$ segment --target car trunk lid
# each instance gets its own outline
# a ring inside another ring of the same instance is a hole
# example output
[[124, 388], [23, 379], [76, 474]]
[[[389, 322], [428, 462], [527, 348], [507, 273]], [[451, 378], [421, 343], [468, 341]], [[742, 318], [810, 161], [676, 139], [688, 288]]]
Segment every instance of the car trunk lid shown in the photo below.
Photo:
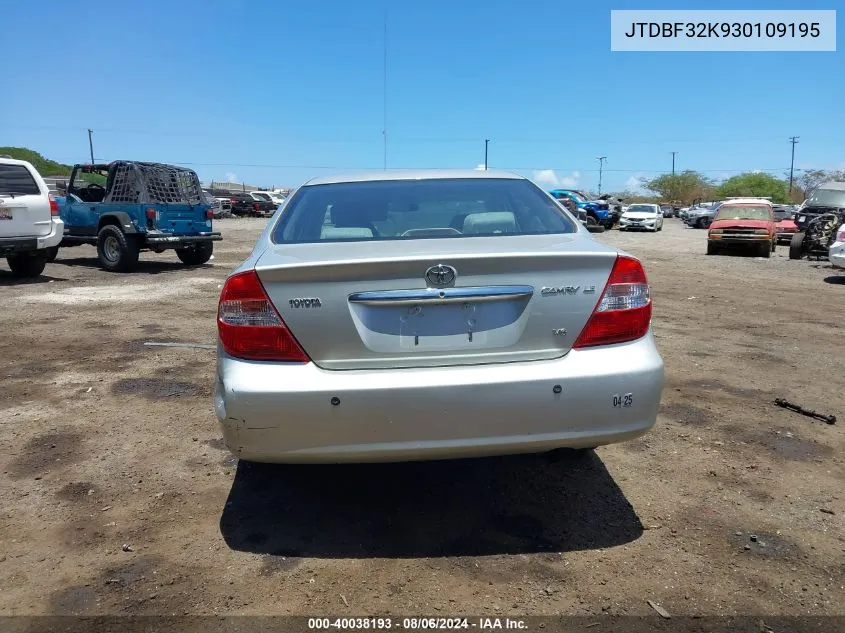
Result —
[[[458, 238], [452, 239], [403, 240], [379, 242], [316, 243], [273, 246], [261, 256], [255, 268], [267, 292], [288, 327], [316, 365], [328, 369], [393, 368], [475, 364], [550, 359], [566, 355], [589, 318], [601, 294], [617, 256], [616, 250], [591, 242], [587, 250], [582, 237], [574, 235]], [[438, 288], [425, 273], [439, 264], [456, 269], [455, 281]]]

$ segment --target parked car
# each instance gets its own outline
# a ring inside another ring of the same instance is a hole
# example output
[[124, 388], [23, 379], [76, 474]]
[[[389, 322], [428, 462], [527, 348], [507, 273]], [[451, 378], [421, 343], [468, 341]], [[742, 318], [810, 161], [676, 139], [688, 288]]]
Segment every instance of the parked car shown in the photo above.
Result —
[[664, 220], [664, 216], [659, 205], [655, 204], [631, 204], [619, 220], [619, 230], [647, 230], [655, 232], [662, 230]]
[[270, 198], [276, 205], [277, 207], [283, 203], [285, 199], [285, 197], [279, 193], [274, 191], [266, 191], [261, 193], [267, 194]]
[[263, 214], [261, 203], [250, 194], [246, 192], [237, 192], [231, 194], [230, 201], [233, 214], [239, 216], [257, 216]]
[[259, 203], [259, 206], [258, 210], [261, 215], [271, 215], [275, 212], [279, 205], [271, 196], [269, 192], [254, 191], [249, 193], [253, 199]]
[[569, 198], [564, 197], [559, 199], [554, 200], [580, 221], [583, 225], [587, 226], [587, 215], [586, 210], [579, 208], [573, 200]]
[[769, 258], [776, 248], [776, 225], [770, 200], [755, 198], [732, 198], [720, 204], [717, 209], [708, 229], [707, 254], [712, 255], [720, 253], [730, 248], [739, 248], [753, 252], [762, 257]]
[[59, 216], [58, 203], [41, 176], [30, 162], [8, 158], [0, 158], [0, 257], [5, 257], [13, 275], [22, 278], [32, 278], [41, 275], [51, 255], [62, 239], [65, 225]]
[[797, 226], [795, 222], [795, 213], [792, 207], [780, 205], [773, 206], [773, 214], [776, 224], [777, 244], [789, 244], [792, 238], [797, 231]]
[[650, 329], [652, 304], [645, 272], [638, 260], [596, 240], [532, 182], [510, 173], [475, 171], [374, 172], [351, 178], [318, 178], [292, 193], [284, 214], [276, 214], [246, 261], [228, 276], [221, 293], [217, 319], [219, 342], [214, 406], [227, 446], [241, 459], [266, 462], [396, 461], [539, 452], [562, 448], [585, 449], [638, 437], [655, 425], [663, 382], [663, 364]]
[[204, 191], [205, 200], [212, 210], [213, 218], [229, 217], [231, 214], [231, 201], [227, 198], [214, 197], [211, 192]]
[[[608, 229], [612, 228], [617, 218], [614, 215], [610, 208], [610, 203], [606, 201], [592, 201], [582, 192], [576, 190], [566, 189], [556, 189], [548, 192], [555, 198], [560, 200], [566, 198], [574, 201], [578, 207], [586, 212], [588, 225], [594, 224], [603, 226]], [[621, 216], [621, 204], [619, 210]]]
[[676, 212], [676, 208], [671, 205], [661, 205], [660, 208], [663, 218], [670, 218], [675, 216]]
[[165, 164], [119, 160], [106, 164], [75, 165], [66, 188], [67, 196], [58, 199], [61, 218], [64, 222], [64, 235], [60, 244], [62, 248], [88, 244], [96, 246], [100, 264], [106, 271], [129, 272], [137, 266], [140, 252], [146, 250], [158, 253], [174, 248], [178, 258], [187, 265], [198, 265], [209, 261], [213, 252], [213, 242], [222, 239], [221, 233], [212, 231], [213, 212], [200, 185], [199, 178], [193, 170]]
[[815, 189], [799, 208], [795, 222], [798, 229], [790, 243], [789, 259], [799, 259], [805, 256], [814, 256], [819, 258], [827, 256], [838, 226], [845, 221], [845, 182], [827, 182]]
[[835, 236], [834, 240], [829, 249], [829, 262], [836, 268], [845, 269], [845, 222], [839, 228]]
[[712, 221], [717, 209], [721, 203], [721, 201], [700, 203], [696, 206], [690, 208], [684, 220], [687, 225], [693, 228], [703, 229], [708, 227]]
[[605, 194], [599, 196], [597, 200], [599, 204], [606, 203], [610, 212], [612, 224], [608, 227], [607, 225], [605, 228], [612, 228], [618, 221], [622, 214], [623, 205], [622, 204], [622, 200], [617, 198], [611, 194]]

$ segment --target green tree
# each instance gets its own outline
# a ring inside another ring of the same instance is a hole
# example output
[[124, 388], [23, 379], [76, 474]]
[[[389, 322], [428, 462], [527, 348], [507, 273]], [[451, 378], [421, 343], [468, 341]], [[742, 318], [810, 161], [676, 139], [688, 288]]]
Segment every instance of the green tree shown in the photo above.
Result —
[[[845, 182], [845, 170], [804, 169], [796, 171], [793, 181], [793, 194], [797, 191], [796, 201], [801, 201], [814, 189], [825, 182], [834, 181]], [[788, 181], [788, 172], [786, 176]]]
[[45, 158], [39, 153], [27, 148], [11, 147], [0, 147], [0, 155], [7, 155], [15, 159], [30, 162], [42, 176], [69, 176], [72, 170], [72, 166], [59, 163]]
[[787, 182], [775, 176], [761, 172], [748, 172], [731, 177], [719, 185], [715, 191], [718, 198], [737, 197], [767, 197], [777, 203], [784, 203], [789, 201]]
[[698, 198], [706, 199], [711, 196], [713, 189], [713, 182], [701, 174], [690, 169], [677, 174], [664, 174], [650, 180], [644, 178], [642, 183], [645, 188], [658, 194], [664, 201], [671, 202], [678, 201], [688, 205]]

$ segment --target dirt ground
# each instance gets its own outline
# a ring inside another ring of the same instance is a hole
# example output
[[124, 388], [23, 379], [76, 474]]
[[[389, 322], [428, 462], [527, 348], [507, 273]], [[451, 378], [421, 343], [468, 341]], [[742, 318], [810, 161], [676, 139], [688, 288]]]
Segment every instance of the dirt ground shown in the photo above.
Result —
[[[19, 283], [0, 263], [0, 499], [0, 614], [187, 614], [428, 615], [653, 614], [648, 599], [674, 615], [845, 614], [845, 440], [845, 380], [842, 331], [845, 281], [824, 262], [789, 261], [782, 246], [772, 259], [704, 255], [704, 232], [685, 228], [672, 218], [660, 234], [608, 233], [596, 236], [645, 260], [655, 299], [654, 327], [668, 375], [656, 429], [637, 441], [598, 449], [593, 457], [556, 461], [540, 456], [392, 465], [242, 467], [223, 447], [211, 403], [214, 351], [147, 346], [145, 341], [215, 343], [215, 305], [223, 278], [248, 254], [264, 221], [241, 219], [217, 222], [225, 237], [208, 266], [187, 269], [171, 254], [143, 254], [138, 273], [118, 275], [99, 270], [92, 246], [63, 250], [36, 283]], [[833, 426], [772, 406], [782, 396], [840, 418]]]

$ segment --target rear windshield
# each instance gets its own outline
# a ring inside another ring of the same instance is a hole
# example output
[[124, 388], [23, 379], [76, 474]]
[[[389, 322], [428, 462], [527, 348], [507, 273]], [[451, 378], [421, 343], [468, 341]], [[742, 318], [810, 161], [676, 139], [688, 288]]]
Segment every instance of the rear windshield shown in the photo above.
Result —
[[41, 191], [28, 169], [24, 165], [0, 164], [0, 195], [5, 194], [28, 195], [40, 195]]
[[714, 220], [735, 219], [769, 220], [772, 217], [770, 207], [761, 205], [723, 205], [718, 211], [715, 216]]
[[543, 192], [526, 179], [432, 179], [340, 183], [302, 187], [290, 201], [274, 232], [273, 238], [276, 243], [306, 243], [347, 240], [366, 241], [409, 239], [478, 237], [483, 236], [573, 233], [577, 230], [570, 216]]
[[270, 195], [263, 193], [256, 192], [252, 194], [258, 198], [265, 201], [271, 201]]
[[807, 200], [806, 205], [826, 206], [845, 207], [845, 190], [837, 189], [816, 189]]

